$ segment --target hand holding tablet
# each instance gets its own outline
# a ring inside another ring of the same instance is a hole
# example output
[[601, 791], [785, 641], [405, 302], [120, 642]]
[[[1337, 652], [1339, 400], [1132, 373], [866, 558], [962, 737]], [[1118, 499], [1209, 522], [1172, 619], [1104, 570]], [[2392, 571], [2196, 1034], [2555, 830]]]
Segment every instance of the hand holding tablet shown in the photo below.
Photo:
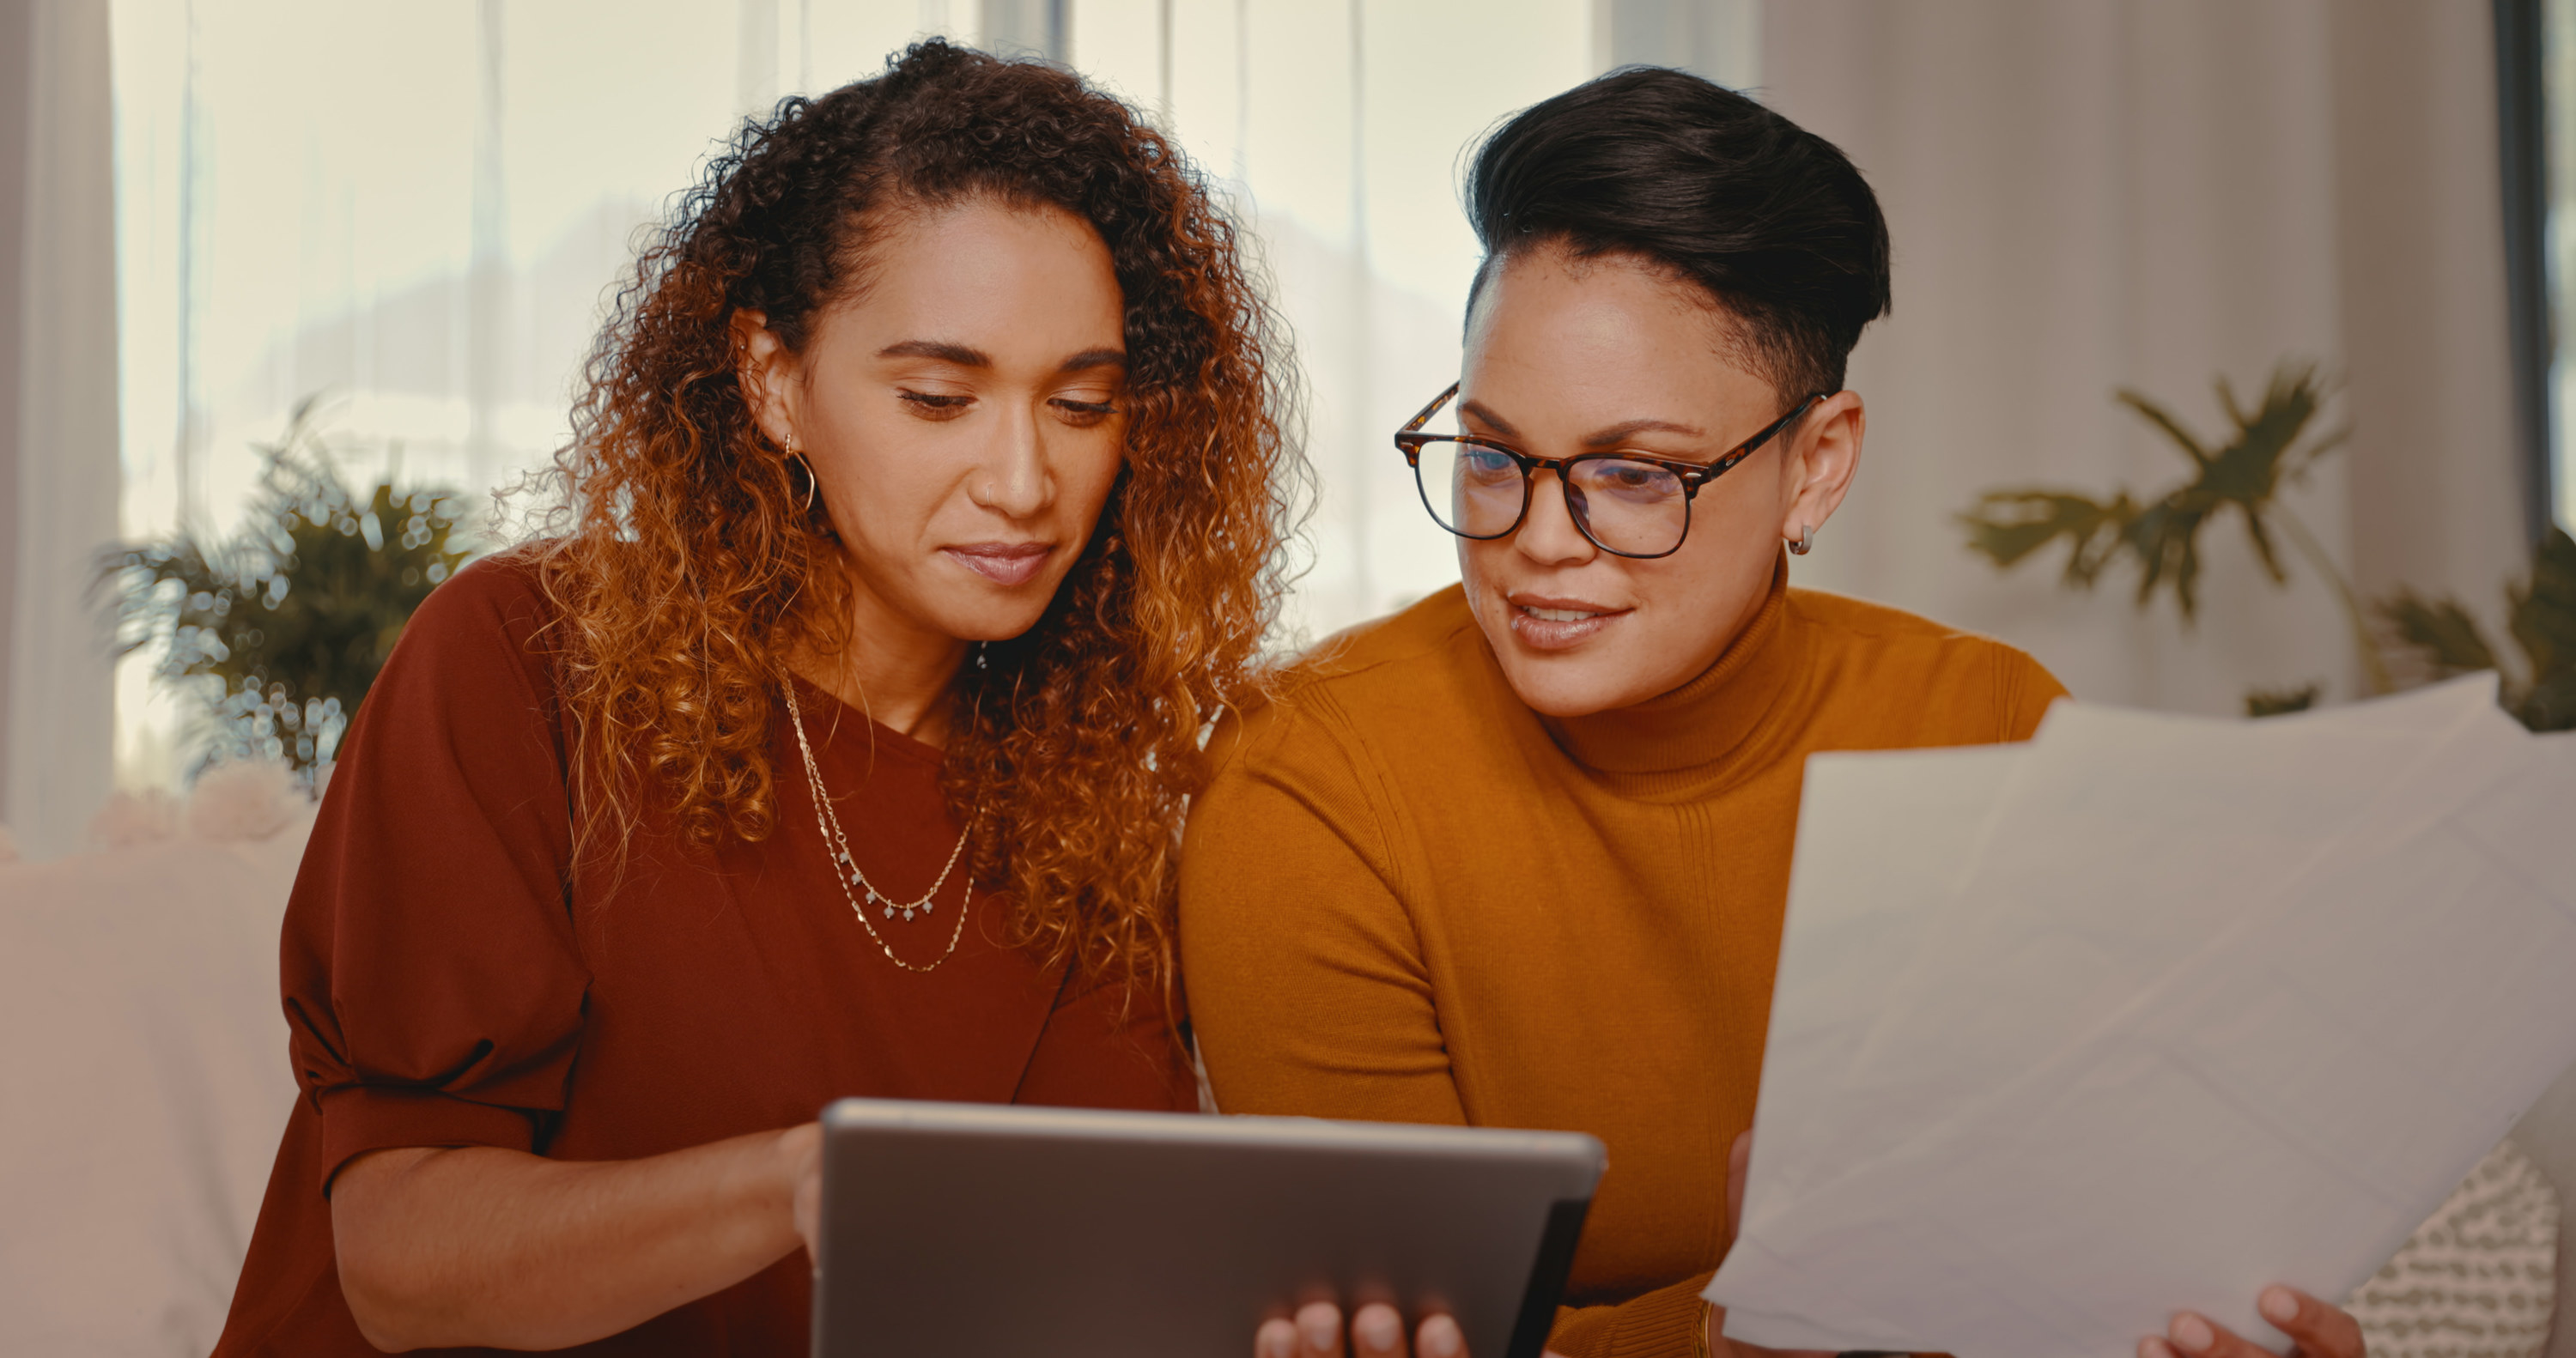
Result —
[[[1540, 1358], [1604, 1156], [1599, 1141], [1577, 1133], [843, 1099], [826, 1111], [821, 1130], [814, 1353], [820, 1355], [1046, 1352], [1068, 1358], [1259, 1353], [1393, 1355], [1406, 1352], [1403, 1316], [1411, 1316], [1419, 1358]], [[1337, 1304], [1359, 1306], [1347, 1333]]]
[[1438, 1312], [1424, 1317], [1414, 1330], [1411, 1347], [1407, 1347], [1403, 1319], [1394, 1307], [1381, 1301], [1364, 1305], [1351, 1317], [1346, 1341], [1341, 1309], [1333, 1303], [1318, 1301], [1300, 1308], [1293, 1317], [1266, 1319], [1255, 1334], [1254, 1358], [1468, 1358], [1464, 1337], [1453, 1317]]

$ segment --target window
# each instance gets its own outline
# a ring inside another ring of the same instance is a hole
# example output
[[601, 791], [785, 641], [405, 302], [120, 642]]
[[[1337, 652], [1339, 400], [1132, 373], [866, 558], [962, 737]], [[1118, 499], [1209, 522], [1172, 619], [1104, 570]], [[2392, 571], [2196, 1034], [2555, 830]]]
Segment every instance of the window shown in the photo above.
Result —
[[[254, 445], [274, 438], [297, 401], [319, 392], [347, 473], [482, 488], [506, 485], [562, 442], [571, 380], [637, 236], [734, 124], [789, 91], [826, 89], [867, 74], [919, 31], [1004, 47], [1059, 45], [1072, 64], [1166, 122], [1252, 224], [1307, 378], [1309, 446], [1321, 492], [1291, 625], [1314, 636], [1406, 602], [1456, 578], [1452, 542], [1423, 520], [1387, 432], [1456, 373], [1462, 302], [1477, 256], [1457, 200], [1463, 147], [1501, 115], [1571, 85], [1701, 8], [1742, 30], [1750, 6], [1566, 0], [657, 0], [456, 0], [406, 5], [348, 5], [329, 0], [116, 0], [115, 21], [125, 533], [138, 537], [184, 521], [228, 531], [259, 468]], [[166, 782], [179, 760], [180, 715], [131, 661], [119, 677], [119, 780]]]
[[2558, 338], [2576, 330], [2576, 147], [2576, 0], [2495, 0], [2508, 267], [2518, 386], [2531, 453], [2532, 527], [2535, 537], [2551, 523], [2576, 530], [2576, 363]]

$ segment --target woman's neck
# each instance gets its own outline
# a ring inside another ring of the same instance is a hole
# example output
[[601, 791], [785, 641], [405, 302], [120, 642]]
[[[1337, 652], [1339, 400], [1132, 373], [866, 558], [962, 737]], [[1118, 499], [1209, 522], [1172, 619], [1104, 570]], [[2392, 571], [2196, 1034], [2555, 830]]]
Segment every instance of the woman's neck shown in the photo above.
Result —
[[855, 591], [853, 614], [845, 642], [834, 652], [805, 651], [789, 662], [798, 675], [893, 730], [939, 749], [950, 733], [953, 681], [972, 644], [902, 616], [862, 587]]

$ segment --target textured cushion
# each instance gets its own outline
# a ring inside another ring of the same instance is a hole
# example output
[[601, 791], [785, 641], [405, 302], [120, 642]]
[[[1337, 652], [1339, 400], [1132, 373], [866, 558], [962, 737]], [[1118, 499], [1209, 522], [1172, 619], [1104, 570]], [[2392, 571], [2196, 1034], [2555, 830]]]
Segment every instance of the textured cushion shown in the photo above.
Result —
[[2345, 1303], [2362, 1325], [2371, 1358], [2538, 1358], [2548, 1340], [2553, 1311], [2559, 1199], [2545, 1175], [2509, 1140], [2494, 1149], [2393, 1258]]

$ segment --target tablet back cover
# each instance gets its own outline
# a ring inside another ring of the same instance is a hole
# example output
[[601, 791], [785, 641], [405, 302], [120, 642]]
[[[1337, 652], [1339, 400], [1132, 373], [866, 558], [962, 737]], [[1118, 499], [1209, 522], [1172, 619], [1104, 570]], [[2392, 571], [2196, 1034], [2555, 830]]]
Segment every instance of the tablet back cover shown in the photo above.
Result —
[[1437, 1308], [1455, 1316], [1476, 1358], [1539, 1358], [1604, 1155], [1600, 1143], [1584, 1134], [846, 1099], [827, 1111], [823, 1256], [815, 1299], [815, 1353], [820, 1356], [1049, 1354], [1064, 1358], [1210, 1358], [1249, 1354], [1258, 1324], [1311, 1299], [1390, 1300], [1411, 1317]]

